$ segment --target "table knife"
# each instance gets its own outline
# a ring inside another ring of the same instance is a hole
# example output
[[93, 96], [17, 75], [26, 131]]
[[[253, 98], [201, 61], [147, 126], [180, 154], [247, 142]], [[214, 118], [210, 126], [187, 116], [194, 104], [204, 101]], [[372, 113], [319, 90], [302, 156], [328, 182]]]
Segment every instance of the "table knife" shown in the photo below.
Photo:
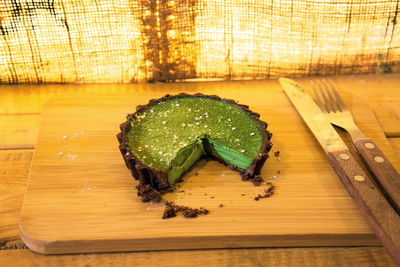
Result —
[[396, 264], [400, 266], [400, 217], [377, 187], [372, 179], [361, 167], [352, 155], [346, 145], [314, 101], [311, 97], [301, 86], [291, 79], [284, 78], [280, 78], [279, 81], [290, 101], [293, 105], [326, 153], [328, 161], [340, 178], [345, 187], [376, 235], [382, 242]]

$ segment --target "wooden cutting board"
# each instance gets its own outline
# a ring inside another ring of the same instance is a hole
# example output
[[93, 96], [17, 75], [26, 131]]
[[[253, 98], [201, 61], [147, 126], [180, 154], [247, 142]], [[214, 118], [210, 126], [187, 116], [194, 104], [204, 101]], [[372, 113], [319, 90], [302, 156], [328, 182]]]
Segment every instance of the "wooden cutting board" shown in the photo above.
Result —
[[[191, 85], [170, 88], [166, 91], [144, 91], [123, 95], [70, 95], [60, 96], [50, 101], [45, 108], [20, 221], [21, 236], [26, 245], [36, 252], [48, 254], [90, 252], [162, 250], [179, 249], [278, 246], [332, 246], [375, 245], [379, 243], [364, 220], [327, 161], [324, 153], [279, 86], [269, 83], [264, 86], [254, 86], [250, 83], [230, 83], [228, 89], [220, 89], [220, 83], [210, 84], [200, 91], [198, 86], [193, 90], [238, 100], [241, 104], [249, 104], [252, 110], [261, 114], [261, 118], [269, 124], [269, 130], [274, 134], [272, 140], [274, 148], [262, 171], [262, 176], [276, 186], [275, 194], [271, 198], [255, 201], [254, 197], [264, 191], [265, 185], [257, 187], [250, 183], [241, 181], [240, 176], [219, 163], [202, 161], [185, 177], [179, 192], [169, 193], [166, 198], [179, 204], [197, 208], [204, 207], [211, 211], [208, 215], [189, 220], [181, 216], [165, 220], [161, 219], [164, 208], [163, 204], [142, 203], [136, 194], [136, 185], [120, 154], [116, 137], [119, 124], [124, 121], [126, 113], [132, 113], [137, 105], [144, 104], [151, 98], [160, 97], [166, 93], [193, 92]], [[346, 98], [347, 102], [351, 108], [361, 129], [376, 141], [394, 163], [398, 163], [385, 138], [372, 112], [355, 99]], [[272, 153], [279, 150], [279, 158]]]

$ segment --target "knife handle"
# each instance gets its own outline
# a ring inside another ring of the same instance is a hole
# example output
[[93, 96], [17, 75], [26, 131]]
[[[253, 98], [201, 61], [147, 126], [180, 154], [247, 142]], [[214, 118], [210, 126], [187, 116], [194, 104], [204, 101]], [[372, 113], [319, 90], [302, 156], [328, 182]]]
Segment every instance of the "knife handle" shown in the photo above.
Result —
[[368, 138], [362, 138], [354, 141], [354, 145], [357, 150], [361, 155], [374, 175], [378, 184], [389, 199], [397, 212], [400, 214], [400, 175], [372, 139]]
[[400, 218], [393, 208], [383, 195], [380, 192], [372, 180], [359, 165], [347, 148], [340, 151], [328, 152], [328, 160], [341, 179], [345, 187], [359, 208], [366, 220], [392, 257], [396, 265], [400, 265]]

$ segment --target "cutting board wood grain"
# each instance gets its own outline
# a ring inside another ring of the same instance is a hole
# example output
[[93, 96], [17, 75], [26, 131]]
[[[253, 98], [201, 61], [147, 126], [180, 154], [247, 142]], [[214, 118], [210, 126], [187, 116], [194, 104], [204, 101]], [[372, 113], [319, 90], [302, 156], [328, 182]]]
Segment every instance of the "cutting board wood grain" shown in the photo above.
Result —
[[[202, 90], [197, 87], [195, 91], [235, 99], [242, 104], [248, 104], [253, 111], [260, 113], [263, 120], [269, 123], [269, 129], [273, 134], [273, 150], [262, 171], [262, 176], [276, 186], [275, 193], [271, 198], [255, 201], [254, 197], [265, 189], [266, 185], [258, 186], [242, 181], [237, 173], [214, 161], [202, 161], [186, 176], [178, 191], [166, 195], [166, 200], [196, 208], [203, 207], [211, 210], [208, 215], [189, 220], [180, 216], [165, 220], [161, 219], [164, 208], [163, 204], [142, 203], [136, 194], [136, 182], [125, 165], [120, 154], [116, 137], [119, 124], [125, 120], [126, 113], [132, 113], [137, 105], [144, 104], [150, 99], [165, 95], [163, 91], [150, 91], [119, 95], [65, 95], [54, 98], [45, 107], [20, 220], [20, 231], [23, 241], [34, 251], [46, 254], [92, 252], [163, 250], [205, 248], [217, 248], [277, 246], [334, 246], [375, 245], [380, 244], [364, 220], [336, 175], [328, 163], [324, 153], [281, 89], [269, 83], [264, 87], [252, 87], [244, 83], [233, 83], [228, 90], [221, 90], [217, 84], [209, 84]], [[358, 125], [369, 136], [373, 138], [397, 167], [399, 162], [391, 150], [372, 112], [356, 99], [346, 98], [347, 103], [353, 111]], [[173, 94], [186, 91], [180, 85], [178, 90], [172, 88], [167, 92]], [[272, 153], [279, 150], [279, 158]]]

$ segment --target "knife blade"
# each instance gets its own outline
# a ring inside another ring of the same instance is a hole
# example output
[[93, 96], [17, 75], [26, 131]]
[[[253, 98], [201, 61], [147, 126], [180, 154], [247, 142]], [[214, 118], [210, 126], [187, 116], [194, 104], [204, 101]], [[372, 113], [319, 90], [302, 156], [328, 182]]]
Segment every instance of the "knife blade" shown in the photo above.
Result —
[[280, 77], [279, 81], [290, 101], [302, 118], [322, 147], [327, 155], [329, 162], [340, 178], [344, 185], [378, 238], [380, 239], [396, 264], [400, 266], [400, 218], [387, 199], [379, 190], [371, 178], [361, 167], [352, 155], [346, 145], [314, 101], [308, 93], [296, 82], [290, 79]]
[[326, 152], [332, 151], [336, 151], [342, 149], [347, 149], [346, 145], [335, 130], [317, 105], [312, 98], [308, 95], [306, 91], [302, 88], [294, 81], [290, 79], [282, 78], [278, 80], [281, 84], [290, 100], [297, 110], [320, 144], [325, 151]]

